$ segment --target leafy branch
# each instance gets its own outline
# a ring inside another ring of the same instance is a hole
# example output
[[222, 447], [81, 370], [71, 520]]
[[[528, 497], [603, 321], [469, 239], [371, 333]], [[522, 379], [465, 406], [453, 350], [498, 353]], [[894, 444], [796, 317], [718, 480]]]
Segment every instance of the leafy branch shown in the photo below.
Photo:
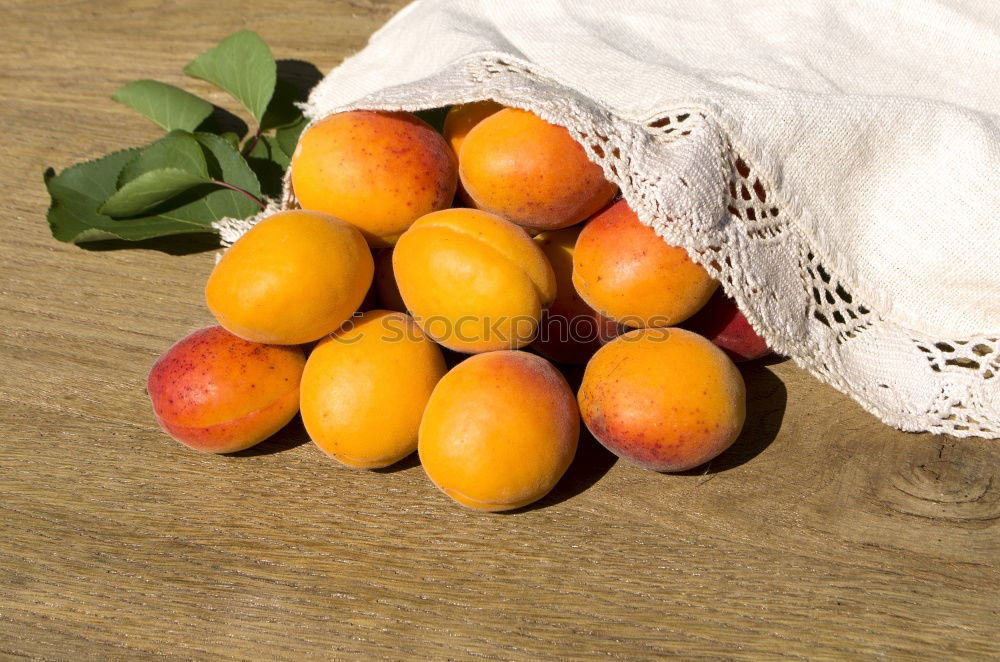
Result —
[[43, 178], [52, 201], [47, 216], [53, 236], [63, 242], [81, 243], [110, 239], [136, 241], [172, 235], [216, 232], [210, 224], [224, 217], [246, 218], [266, 207], [266, 198], [278, 194], [283, 176], [306, 120], [295, 104], [302, 99], [298, 88], [290, 81], [279, 77], [277, 64], [269, 48], [254, 31], [237, 31], [184, 67], [184, 74], [206, 81], [224, 90], [245, 108], [256, 125], [243, 139], [238, 133], [222, 130], [216, 116], [225, 111], [186, 90], [154, 80], [136, 80], [118, 89], [111, 97], [143, 115], [168, 132], [160, 139], [142, 148], [124, 150], [66, 168], [57, 174], [49, 167]]

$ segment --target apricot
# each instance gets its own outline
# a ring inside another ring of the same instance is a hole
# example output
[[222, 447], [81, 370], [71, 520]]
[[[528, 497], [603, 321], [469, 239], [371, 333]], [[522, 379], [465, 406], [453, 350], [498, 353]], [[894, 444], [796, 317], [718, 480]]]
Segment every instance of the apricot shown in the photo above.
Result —
[[379, 249], [374, 256], [374, 284], [382, 308], [405, 313], [407, 309], [403, 301], [396, 283], [392, 265], [392, 249]]
[[447, 371], [440, 349], [422, 333], [410, 316], [400, 312], [377, 310], [365, 313], [351, 320], [335, 333], [325, 338], [314, 348], [306, 364], [301, 386], [301, 417], [310, 438], [327, 454], [347, 466], [370, 469], [388, 466], [416, 451], [418, 430], [424, 408], [437, 382]]
[[685, 323], [685, 327], [702, 335], [719, 347], [735, 362], [744, 362], [761, 358], [770, 354], [771, 350], [764, 339], [754, 330], [735, 302], [724, 293], [720, 287], [706, 305]]
[[473, 356], [452, 369], [434, 388], [420, 425], [418, 449], [421, 462], [430, 480], [442, 491], [463, 506], [483, 511], [501, 511], [522, 507], [545, 496], [563, 475], [574, 458], [579, 438], [579, 413], [572, 391], [559, 371], [543, 358], [520, 351], [498, 351]]
[[[445, 118], [443, 128], [443, 134], [457, 156], [459, 152], [461, 145], [469, 131], [482, 120], [504, 108], [502, 105], [491, 100], [480, 101], [456, 105], [449, 110]], [[456, 201], [467, 207], [475, 207], [475, 204], [459, 181], [456, 192]]]
[[292, 187], [301, 207], [334, 215], [358, 227], [373, 247], [385, 247], [393, 244], [412, 222], [424, 214], [451, 206], [457, 185], [457, 163], [455, 155], [444, 138], [425, 122], [410, 113], [365, 111], [358, 110], [334, 114], [309, 127], [300, 138], [290, 163]]
[[485, 118], [503, 109], [503, 105], [491, 100], [482, 100], [453, 106], [448, 112], [445, 118], [443, 128], [443, 135], [457, 155], [464, 140], [470, 130]]
[[555, 297], [556, 285], [554, 273], [543, 253], [522, 228], [492, 214], [472, 209], [450, 209], [429, 214], [417, 220], [400, 239], [393, 252], [393, 270], [402, 299], [425, 333], [447, 348], [468, 353], [519, 348], [530, 343], [536, 334], [541, 313]]
[[698, 334], [678, 328], [652, 328], [631, 330], [599, 349], [586, 367], [578, 396], [582, 418], [595, 438], [616, 455], [639, 466], [657, 471], [683, 471], [707, 462], [729, 447], [739, 435], [744, 422], [746, 405], [745, 386], [740, 372], [722, 350]]
[[581, 229], [580, 225], [539, 234], [534, 238], [551, 264], [556, 278], [556, 297], [542, 316], [538, 336], [532, 345], [534, 349], [549, 359], [560, 363], [583, 364], [604, 344], [618, 335], [618, 326], [615, 321], [598, 313], [579, 296], [572, 283], [573, 258], [575, 244]]
[[233, 244], [216, 265], [206, 285], [206, 299], [209, 308], [221, 325], [236, 335], [251, 341], [276, 344], [300, 344], [316, 340], [336, 329], [355, 312], [366, 296], [373, 277], [373, 259], [364, 238], [356, 228], [337, 218], [317, 212], [295, 210], [278, 213], [261, 221]]
[[572, 280], [578, 293], [593, 308], [625, 325], [635, 327], [672, 326], [690, 317], [708, 301], [718, 284], [703, 267], [693, 262], [683, 248], [669, 245], [658, 236], [652, 228], [641, 223], [636, 215], [622, 199], [595, 216], [583, 227], [575, 246]]
[[163, 430], [177, 441], [196, 450], [215, 453], [228, 453], [246, 449], [271, 436], [291, 420], [299, 408], [299, 382], [306, 362], [302, 349], [295, 346], [268, 345], [246, 341], [217, 326], [196, 331], [177, 342], [156, 360], [148, 376], [147, 390], [156, 417]]
[[473, 127], [462, 141], [459, 156], [459, 173], [462, 184], [477, 208], [496, 214], [524, 227], [536, 230], [558, 229], [581, 222], [609, 202], [618, 188], [606, 180], [600, 166], [590, 161], [582, 146], [576, 142], [565, 128], [548, 123], [529, 111], [507, 108], [488, 116]]

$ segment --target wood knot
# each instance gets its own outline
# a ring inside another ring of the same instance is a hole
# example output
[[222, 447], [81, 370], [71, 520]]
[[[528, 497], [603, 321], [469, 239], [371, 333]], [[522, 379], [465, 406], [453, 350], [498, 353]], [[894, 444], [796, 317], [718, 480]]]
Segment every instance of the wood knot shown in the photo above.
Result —
[[877, 491], [889, 507], [897, 512], [927, 518], [984, 525], [1000, 518], [1000, 491], [996, 484], [993, 459], [974, 452], [971, 447], [943, 443], [934, 448], [928, 448], [915, 455], [879, 484]]

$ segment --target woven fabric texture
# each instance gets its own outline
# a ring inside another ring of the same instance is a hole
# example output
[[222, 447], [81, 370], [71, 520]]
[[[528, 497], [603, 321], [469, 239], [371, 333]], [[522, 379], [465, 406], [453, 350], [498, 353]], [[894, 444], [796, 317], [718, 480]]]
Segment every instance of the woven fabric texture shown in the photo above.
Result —
[[[487, 98], [526, 109], [568, 129], [620, 189], [642, 221], [711, 269], [771, 346], [898, 429], [1000, 438], [1000, 4], [974, 1], [870, 0], [771, 2], [736, 0], [521, 1], [418, 0], [395, 16], [362, 51], [335, 69], [314, 89], [306, 108], [312, 120], [354, 108], [417, 110]], [[221, 223], [223, 239], [234, 241], [253, 221]], [[287, 185], [285, 197], [271, 209], [296, 205]]]

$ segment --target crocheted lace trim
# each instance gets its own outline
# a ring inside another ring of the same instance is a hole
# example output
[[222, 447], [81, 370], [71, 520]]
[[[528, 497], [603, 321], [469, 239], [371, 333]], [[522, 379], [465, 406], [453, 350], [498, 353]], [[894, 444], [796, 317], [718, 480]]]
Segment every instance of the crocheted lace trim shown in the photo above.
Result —
[[[724, 109], [681, 104], [640, 120], [618, 117], [581, 94], [535, 71], [532, 65], [504, 55], [481, 55], [462, 59], [434, 76], [406, 85], [386, 89], [345, 106], [327, 108], [315, 93], [305, 110], [314, 121], [335, 112], [359, 108], [413, 111], [488, 98], [533, 112], [568, 129], [621, 192], [640, 218], [671, 244], [685, 247], [695, 260], [717, 274], [726, 292], [735, 299], [753, 327], [778, 351], [821, 380], [842, 391], [884, 422], [904, 430], [1000, 438], [1000, 337], [935, 338], [883, 318], [874, 302], [860, 300], [852, 291], [850, 274], [839, 271], [801, 220], [807, 212], [775, 177], [778, 170], [737, 135], [736, 123], [728, 121]], [[231, 243], [262, 217], [297, 205], [286, 175], [284, 197], [254, 219], [226, 219], [216, 224], [225, 244]]]

